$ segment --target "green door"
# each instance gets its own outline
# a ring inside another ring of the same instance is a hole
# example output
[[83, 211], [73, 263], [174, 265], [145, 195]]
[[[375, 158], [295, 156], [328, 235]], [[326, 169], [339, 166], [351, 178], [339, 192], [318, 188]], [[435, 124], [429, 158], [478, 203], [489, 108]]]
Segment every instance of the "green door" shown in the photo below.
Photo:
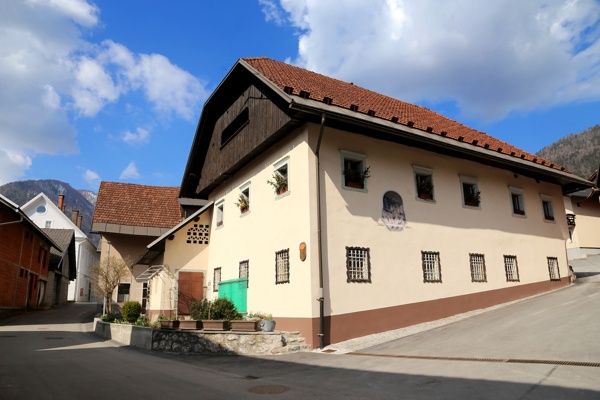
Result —
[[233, 302], [238, 312], [243, 313], [247, 313], [247, 293], [248, 279], [244, 277], [235, 279], [227, 280], [219, 282], [219, 298], [227, 298]]

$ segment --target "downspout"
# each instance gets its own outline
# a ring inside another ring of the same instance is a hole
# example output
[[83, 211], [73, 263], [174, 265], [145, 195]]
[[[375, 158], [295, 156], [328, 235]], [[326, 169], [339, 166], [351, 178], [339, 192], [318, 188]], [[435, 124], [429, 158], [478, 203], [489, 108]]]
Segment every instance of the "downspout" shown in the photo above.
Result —
[[323, 269], [322, 232], [321, 225], [322, 227], [321, 212], [321, 190], [320, 167], [320, 147], [324, 131], [324, 126], [326, 114], [322, 112], [321, 119], [320, 130], [315, 153], [316, 157], [317, 183], [317, 216], [318, 238], [319, 251], [318, 252], [319, 284], [319, 298], [317, 299], [320, 303], [319, 308], [319, 321], [320, 325], [319, 332], [319, 345], [320, 349], [324, 349], [324, 293], [323, 284], [324, 278]]

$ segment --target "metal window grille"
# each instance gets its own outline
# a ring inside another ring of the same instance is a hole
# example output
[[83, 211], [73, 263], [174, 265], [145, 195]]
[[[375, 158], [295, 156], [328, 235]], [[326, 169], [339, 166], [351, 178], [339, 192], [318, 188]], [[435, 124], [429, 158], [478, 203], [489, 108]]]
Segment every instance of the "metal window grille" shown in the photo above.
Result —
[[486, 270], [485, 265], [485, 259], [483, 254], [470, 253], [470, 266], [472, 282], [487, 282]]
[[249, 260], [244, 260], [239, 263], [239, 276], [240, 278], [249, 277]]
[[278, 251], [276, 253], [276, 284], [286, 283], [290, 283], [290, 280], [289, 255], [289, 249]]
[[346, 247], [346, 258], [347, 278], [347, 282], [364, 282], [371, 283], [371, 278], [370, 252], [369, 248], [351, 247]]
[[517, 260], [517, 256], [508, 255], [504, 255], [504, 261], [506, 276], [508, 282], [512, 281], [517, 282], [519, 281], [519, 277]]
[[547, 257], [548, 266], [550, 278], [551, 281], [559, 281], [560, 279], [560, 273], [559, 269], [558, 260], [556, 257]]
[[213, 284], [213, 291], [218, 292], [219, 288], [219, 284], [221, 280], [221, 269], [220, 267], [214, 269]]
[[422, 259], [423, 277], [424, 282], [442, 282], [441, 268], [440, 259], [440, 253], [438, 252], [421, 251], [422, 255]]

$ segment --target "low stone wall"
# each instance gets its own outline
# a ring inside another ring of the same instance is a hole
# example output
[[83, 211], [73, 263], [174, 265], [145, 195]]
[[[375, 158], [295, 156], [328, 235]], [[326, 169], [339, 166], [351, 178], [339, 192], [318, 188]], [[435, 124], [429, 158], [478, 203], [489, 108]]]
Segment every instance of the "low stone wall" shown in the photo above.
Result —
[[109, 323], [94, 319], [94, 330], [95, 334], [106, 339], [110, 339], [126, 345], [150, 350], [186, 354], [215, 354], [266, 355], [286, 353], [310, 350], [311, 346], [306, 344], [304, 339], [299, 332], [266, 332], [198, 331], [155, 329], [129, 325]]

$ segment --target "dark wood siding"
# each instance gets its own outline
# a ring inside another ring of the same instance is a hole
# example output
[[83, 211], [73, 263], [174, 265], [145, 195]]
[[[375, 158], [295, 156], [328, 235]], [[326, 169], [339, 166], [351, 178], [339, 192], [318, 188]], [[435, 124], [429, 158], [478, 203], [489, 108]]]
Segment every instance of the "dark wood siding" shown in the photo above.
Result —
[[[200, 192], [217, 180], [222, 175], [231, 172], [240, 166], [251, 153], [263, 145], [292, 119], [255, 86], [249, 86], [229, 107], [217, 120], [213, 129], [211, 141], [202, 170], [201, 176], [197, 191]], [[223, 145], [221, 138], [222, 133], [247, 106], [250, 123], [244, 125], [240, 130]]]

